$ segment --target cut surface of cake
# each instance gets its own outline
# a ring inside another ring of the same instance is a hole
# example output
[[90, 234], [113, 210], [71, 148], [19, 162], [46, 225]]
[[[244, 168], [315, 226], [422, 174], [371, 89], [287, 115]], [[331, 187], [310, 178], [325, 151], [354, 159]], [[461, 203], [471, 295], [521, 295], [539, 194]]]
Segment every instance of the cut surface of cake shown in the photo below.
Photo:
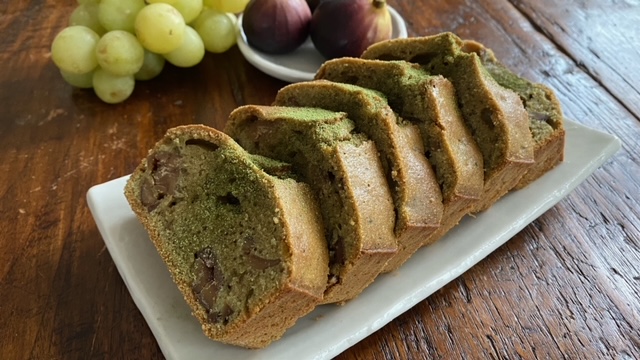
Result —
[[314, 107], [335, 111], [344, 111], [355, 124], [355, 130], [367, 135], [376, 144], [395, 203], [396, 219], [395, 231], [399, 248], [398, 254], [390, 260], [385, 268], [385, 272], [395, 270], [423, 245], [428, 236], [440, 226], [443, 211], [442, 194], [432, 167], [425, 155], [424, 145], [421, 138], [419, 128], [411, 123], [403, 122], [398, 118], [381, 93], [355, 85], [322, 80], [295, 83], [280, 89], [276, 96], [275, 105]]
[[308, 185], [292, 180], [289, 164], [248, 154], [228, 136], [214, 129], [199, 125], [189, 125], [169, 130], [132, 174], [125, 187], [125, 195], [135, 213], [145, 228], [195, 317], [199, 320], [206, 335], [217, 341], [250, 348], [262, 348], [277, 339], [302, 316], [311, 311], [322, 299], [328, 272], [328, 253], [318, 206]]
[[485, 210], [510, 190], [515, 188], [526, 172], [534, 164], [533, 141], [529, 126], [528, 115], [518, 95], [512, 91], [500, 86], [486, 70], [482, 64], [477, 54], [463, 51], [463, 40], [451, 33], [443, 33], [438, 35], [385, 41], [372, 45], [361, 56], [367, 59], [394, 60], [403, 60], [419, 64], [430, 74], [443, 75], [453, 83], [463, 117], [483, 155], [485, 173], [483, 198], [475, 204], [473, 212]]
[[420, 129], [427, 155], [432, 164], [442, 191], [444, 208], [441, 226], [427, 239], [426, 244], [432, 243], [458, 223], [460, 219], [472, 209], [472, 205], [482, 196], [484, 176], [482, 155], [470, 132], [466, 126], [458, 107], [454, 88], [450, 81], [441, 76], [432, 76], [428, 74], [417, 65], [402, 61], [385, 61], [354, 58], [341, 58], [324, 62], [315, 78], [352, 84], [379, 91], [387, 97], [390, 106], [402, 119], [417, 125]]
[[484, 66], [492, 77], [502, 86], [512, 90], [519, 95], [529, 115], [529, 125], [535, 145], [534, 150], [535, 165], [521, 179], [516, 188], [522, 188], [529, 184], [560, 163], [564, 157], [565, 132], [562, 108], [553, 90], [543, 84], [533, 82], [519, 76], [510, 70], [498, 60], [492, 50], [475, 41], [465, 40], [464, 45], [464, 51], [478, 54]]
[[393, 202], [375, 146], [366, 136], [352, 132], [355, 124], [347, 118], [346, 114], [319, 109], [298, 107], [260, 106], [249, 105], [238, 108], [232, 112], [224, 130], [248, 151], [291, 163], [304, 181], [310, 184], [320, 203], [330, 255], [330, 273], [323, 303], [341, 303], [358, 296], [380, 273], [389, 259], [397, 253], [397, 245], [394, 235], [394, 213]]

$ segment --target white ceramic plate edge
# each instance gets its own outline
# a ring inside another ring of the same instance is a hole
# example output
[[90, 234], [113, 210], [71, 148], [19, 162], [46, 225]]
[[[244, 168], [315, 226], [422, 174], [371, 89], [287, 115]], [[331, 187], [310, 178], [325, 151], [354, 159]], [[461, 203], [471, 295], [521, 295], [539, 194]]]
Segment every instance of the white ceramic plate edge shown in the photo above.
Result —
[[88, 203], [97, 225], [116, 266], [133, 298], [155, 336], [164, 355], [169, 359], [257, 359], [327, 359], [333, 357], [377, 330], [476, 264], [568, 194], [616, 152], [620, 147], [620, 141], [614, 137], [572, 122], [566, 121], [567, 134], [566, 155], [564, 162], [528, 187], [505, 196], [490, 209], [473, 219], [467, 218], [437, 243], [418, 252], [397, 272], [380, 276], [361, 296], [343, 306], [325, 305], [303, 318], [278, 341], [261, 350], [247, 350], [210, 341], [202, 333], [143, 229], [131, 211], [122, 193], [127, 176], [91, 188], [87, 194]]

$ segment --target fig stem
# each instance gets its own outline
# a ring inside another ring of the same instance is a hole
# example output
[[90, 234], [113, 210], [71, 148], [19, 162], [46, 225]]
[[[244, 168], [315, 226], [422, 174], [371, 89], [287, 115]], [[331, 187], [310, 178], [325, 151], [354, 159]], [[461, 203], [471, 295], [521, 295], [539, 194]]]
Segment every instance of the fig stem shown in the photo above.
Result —
[[379, 9], [383, 8], [386, 4], [386, 0], [373, 0], [372, 4], [375, 8]]

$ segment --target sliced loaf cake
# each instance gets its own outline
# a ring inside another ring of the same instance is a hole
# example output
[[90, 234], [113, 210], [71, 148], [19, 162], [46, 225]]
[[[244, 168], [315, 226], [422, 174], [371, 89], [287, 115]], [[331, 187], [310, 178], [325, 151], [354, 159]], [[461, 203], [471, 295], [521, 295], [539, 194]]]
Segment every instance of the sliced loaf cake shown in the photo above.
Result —
[[398, 251], [393, 231], [394, 227], [394, 212], [393, 203], [375, 145], [363, 135], [353, 133], [354, 124], [344, 114], [319, 109], [258, 106], [243, 106], [232, 112], [224, 130], [248, 151], [291, 163], [302, 179], [310, 184], [321, 205], [330, 256], [330, 273], [323, 303], [344, 302], [355, 297], [377, 277], [387, 262]]
[[474, 203], [481, 197], [483, 188], [483, 162], [482, 155], [469, 130], [465, 125], [456, 102], [455, 91], [450, 81], [441, 76], [430, 76], [417, 65], [402, 61], [385, 61], [354, 58], [341, 58], [324, 62], [315, 78], [352, 84], [379, 91], [385, 95], [392, 109], [404, 119], [416, 125], [420, 128], [427, 155], [432, 164], [442, 191], [444, 208], [441, 226], [424, 242], [427, 244], [435, 241], [459, 222], [461, 218], [471, 210]]
[[483, 155], [485, 171], [484, 197], [474, 205], [474, 212], [487, 209], [498, 199], [516, 186], [534, 161], [532, 136], [529, 127], [528, 115], [518, 95], [512, 91], [500, 86], [486, 70], [477, 54], [463, 51], [463, 41], [451, 32], [438, 35], [403, 39], [395, 39], [374, 44], [363, 53], [362, 57], [368, 59], [393, 60], [403, 60], [420, 64], [428, 73], [443, 75], [453, 83], [457, 95], [458, 103], [466, 123], [473, 135]]
[[205, 126], [194, 125], [170, 129], [132, 174], [126, 185], [125, 194], [133, 210], [144, 226], [194, 315], [201, 323], [205, 334], [214, 340], [250, 348], [260, 348], [279, 338], [300, 317], [311, 311], [322, 299], [328, 272], [328, 253], [318, 206], [309, 187], [288, 177], [291, 173], [288, 165], [273, 160], [250, 155], [225, 134]]
[[532, 82], [515, 74], [498, 60], [492, 50], [477, 42], [466, 40], [463, 47], [463, 51], [477, 53], [484, 66], [492, 77], [502, 86], [516, 92], [520, 97], [529, 115], [529, 125], [535, 145], [534, 150], [535, 164], [518, 183], [517, 188], [522, 188], [534, 181], [563, 160], [564, 156], [565, 130], [561, 106], [553, 90], [542, 84]]
[[440, 225], [443, 210], [442, 195], [432, 167], [425, 156], [424, 148], [418, 127], [409, 123], [400, 122], [381, 93], [358, 86], [322, 80], [316, 80], [289, 85], [281, 89], [276, 96], [274, 105], [313, 107], [336, 111], [344, 111], [355, 124], [356, 130], [365, 134], [375, 142], [394, 198], [396, 217], [395, 231], [399, 248], [398, 254], [390, 260], [385, 268], [385, 272], [395, 270], [411, 256]]

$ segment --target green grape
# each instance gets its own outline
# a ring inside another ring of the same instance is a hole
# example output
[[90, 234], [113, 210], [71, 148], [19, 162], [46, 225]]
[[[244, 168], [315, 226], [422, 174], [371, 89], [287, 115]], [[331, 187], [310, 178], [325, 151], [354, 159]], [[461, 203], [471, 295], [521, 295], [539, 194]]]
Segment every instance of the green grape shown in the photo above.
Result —
[[221, 53], [226, 51], [231, 47], [236, 44], [236, 19], [235, 15], [228, 13], [224, 13], [211, 9], [205, 9], [194, 22], [194, 27], [202, 39], [206, 50], [215, 53]]
[[58, 68], [70, 73], [78, 74], [82, 74], [90, 72], [96, 68], [98, 64], [95, 51], [96, 45], [99, 40], [99, 35], [87, 27], [78, 25], [67, 27], [57, 34], [53, 41], [51, 48], [51, 56], [54, 63]]
[[173, 51], [180, 46], [184, 38], [186, 24], [180, 12], [170, 5], [162, 3], [155, 3], [145, 7], [139, 12], [135, 22], [135, 32], [142, 45], [148, 50], [156, 53], [163, 54]]
[[82, 88], [93, 88], [93, 71], [83, 74], [78, 74], [70, 73], [64, 70], [59, 70], [64, 80], [69, 84], [75, 87]]
[[105, 29], [109, 31], [116, 30], [124, 30], [133, 33], [134, 31], [134, 22], [139, 11], [145, 7], [145, 0], [101, 0], [99, 4], [99, 12], [98, 17], [100, 22]]
[[133, 92], [135, 85], [135, 80], [132, 75], [120, 76], [112, 74], [102, 69], [98, 68], [93, 75], [93, 87], [96, 94], [102, 101], [112, 104], [119, 103], [127, 99]]
[[143, 65], [139, 71], [135, 75], [135, 80], [149, 80], [155, 77], [161, 73], [164, 67], [165, 63], [165, 58], [161, 55], [145, 50], [144, 59]]
[[204, 0], [204, 6], [208, 7], [215, 10], [222, 12], [234, 13], [238, 13], [243, 12], [247, 5], [250, 0]]
[[93, 30], [99, 35], [103, 35], [106, 31], [100, 23], [98, 18], [99, 8], [97, 3], [87, 3], [81, 4], [71, 13], [69, 20], [69, 26], [78, 25], [85, 26]]
[[188, 25], [185, 29], [185, 35], [183, 43], [175, 50], [164, 55], [165, 59], [174, 65], [180, 67], [191, 67], [197, 65], [203, 59], [205, 52], [203, 41], [195, 30]]
[[107, 33], [98, 41], [96, 48], [96, 52], [98, 63], [102, 69], [116, 75], [133, 75], [142, 67], [144, 60], [144, 49], [135, 36], [123, 30], [115, 30]]
[[203, 8], [203, 4], [202, 0], [175, 0], [173, 6], [181, 13], [186, 23], [190, 23], [197, 18], [200, 13], [202, 12]]
[[84, 4], [96, 4], [96, 5], [100, 3], [100, 0], [77, 0], [77, 3], [81, 5]]

